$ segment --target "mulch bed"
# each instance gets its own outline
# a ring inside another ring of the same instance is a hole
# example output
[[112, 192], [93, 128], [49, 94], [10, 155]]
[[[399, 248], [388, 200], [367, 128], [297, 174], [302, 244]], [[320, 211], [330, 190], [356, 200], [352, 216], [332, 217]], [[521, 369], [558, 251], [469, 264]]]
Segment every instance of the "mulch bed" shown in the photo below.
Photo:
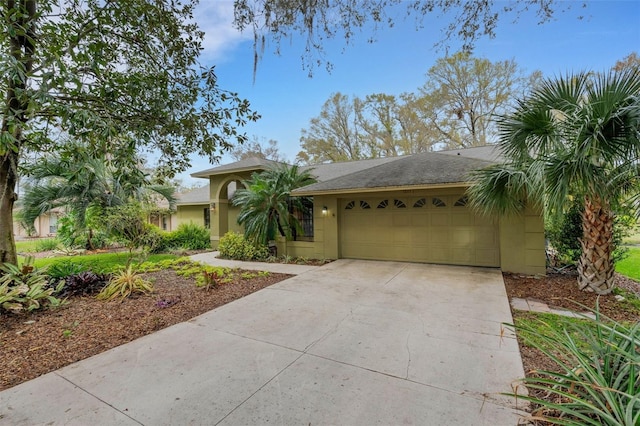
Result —
[[[634, 322], [640, 319], [635, 311], [616, 299], [613, 294], [599, 296], [594, 293], [586, 292], [579, 290], [575, 273], [562, 274], [558, 273], [550, 273], [544, 277], [534, 277], [515, 274], [503, 274], [506, 289], [509, 299], [514, 297], [541, 301], [553, 308], [558, 308], [576, 311], [587, 311], [578, 304], [594, 309], [598, 303], [601, 313], [614, 320]], [[539, 350], [524, 345], [519, 340], [519, 345], [525, 373], [528, 377], [534, 376], [536, 370], [558, 371], [558, 366]], [[626, 289], [640, 296], [640, 283], [620, 275], [616, 273], [616, 286]], [[531, 315], [529, 313], [512, 310], [514, 317]], [[541, 398], [545, 398], [544, 392], [532, 390], [531, 394]], [[530, 423], [539, 426], [551, 424], [540, 420]]]
[[290, 277], [292, 275], [272, 273], [267, 276], [255, 276], [247, 278], [246, 271], [234, 271], [233, 281], [209, 290], [196, 287], [194, 279], [181, 277], [172, 270], [165, 270], [145, 275], [155, 283], [153, 294], [136, 296], [120, 301], [102, 302], [90, 296], [71, 298], [69, 304], [56, 310], [47, 310], [26, 315], [0, 314], [0, 359], [3, 365], [0, 371], [0, 391], [133, 340], [161, 329], [193, 318], [208, 311]]

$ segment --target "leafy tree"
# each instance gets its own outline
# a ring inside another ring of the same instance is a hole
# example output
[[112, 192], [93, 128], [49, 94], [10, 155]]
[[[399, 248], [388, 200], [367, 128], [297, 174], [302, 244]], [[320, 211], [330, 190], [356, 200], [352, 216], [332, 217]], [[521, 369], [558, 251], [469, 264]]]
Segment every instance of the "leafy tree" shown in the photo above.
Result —
[[5, 101], [0, 112], [2, 123], [0, 131], [0, 262], [17, 263], [13, 236], [13, 209], [21, 159], [31, 152], [56, 152], [64, 135], [85, 142], [97, 158], [108, 154], [114, 162], [123, 162], [139, 149], [153, 149], [160, 152], [160, 165], [167, 174], [186, 169], [190, 155], [197, 154], [216, 159], [219, 150], [229, 149], [233, 140], [243, 141], [246, 137], [235, 130], [249, 120], [259, 117], [250, 110], [248, 102], [218, 86], [214, 69], [200, 66], [198, 60], [202, 47], [203, 34], [194, 23], [193, 14], [194, 0], [175, 1], [169, 0], [88, 1], [62, 0], [9, 0], [1, 4], [0, 63], [4, 78], [0, 82]]
[[348, 96], [334, 92], [324, 104], [319, 116], [311, 119], [308, 129], [302, 130], [301, 143], [302, 150], [297, 157], [297, 162], [315, 164], [328, 161], [335, 162], [371, 158], [371, 153], [363, 143], [359, 135], [360, 131], [353, 103]]
[[[417, 29], [424, 29], [423, 17], [432, 14], [449, 17], [449, 21], [444, 23], [441, 45], [447, 45], [448, 41], [458, 39], [462, 41], [462, 51], [470, 52], [479, 38], [495, 36], [500, 17], [515, 23], [524, 13], [535, 13], [540, 25], [555, 18], [556, 13], [568, 10], [571, 6], [564, 3], [559, 8], [557, 0], [517, 0], [499, 3], [495, 0], [473, 1], [449, 0], [345, 0], [293, 1], [271, 0], [234, 0], [235, 24], [240, 30], [251, 29], [254, 34], [255, 67], [265, 47], [268, 38], [275, 42], [277, 52], [282, 41], [297, 35], [307, 38], [302, 65], [312, 74], [314, 66], [324, 64], [331, 70], [331, 64], [325, 60], [324, 43], [331, 39], [345, 40], [348, 45], [353, 37], [362, 30], [371, 28], [374, 34], [379, 27], [394, 26], [399, 17], [415, 16]], [[398, 5], [407, 8], [403, 14]], [[582, 7], [586, 7], [586, 2], [580, 2]]]
[[29, 168], [29, 178], [25, 187], [21, 216], [25, 227], [32, 227], [36, 218], [52, 209], [60, 207], [66, 208], [75, 221], [75, 231], [82, 234], [87, 231], [87, 248], [92, 249], [93, 228], [87, 226], [87, 212], [91, 209], [101, 211], [109, 207], [124, 205], [133, 200], [150, 203], [156, 202], [156, 197], [160, 197], [171, 203], [175, 202], [174, 187], [150, 184], [148, 176], [136, 167], [128, 168], [118, 167], [104, 158], [92, 157], [83, 146], [72, 143], [56, 156], [46, 156]]
[[245, 184], [245, 189], [237, 189], [232, 201], [234, 205], [241, 208], [238, 218], [238, 223], [244, 226], [246, 237], [257, 244], [265, 244], [278, 233], [282, 236], [291, 237], [293, 229], [299, 229], [300, 226], [292, 211], [296, 209], [300, 210], [304, 207], [305, 197], [290, 197], [290, 192], [294, 189], [310, 184], [315, 181], [308, 170], [302, 171], [296, 166], [283, 165], [253, 175]]
[[238, 145], [232, 149], [230, 151], [231, 156], [237, 161], [252, 157], [258, 157], [280, 162], [285, 162], [285, 157], [279, 150], [278, 143], [276, 140], [270, 139], [266, 143], [260, 141], [258, 137], [254, 135], [252, 140], [246, 142]]
[[507, 107], [512, 103], [517, 95], [525, 91], [524, 87], [530, 83], [520, 70], [514, 60], [492, 62], [487, 59], [473, 57], [467, 53], [461, 52], [438, 60], [427, 72], [427, 83], [421, 88], [422, 102], [419, 106], [421, 115], [431, 127], [437, 130], [438, 136], [434, 143], [439, 143], [449, 148], [460, 148], [486, 145], [495, 141], [496, 131], [494, 124], [494, 116], [505, 112]]
[[578, 281], [580, 289], [589, 289], [600, 294], [610, 293], [614, 284], [614, 262], [612, 258], [615, 213], [619, 206], [640, 197], [640, 69], [628, 69], [606, 74], [581, 73], [560, 78], [546, 80], [518, 105], [515, 111], [499, 120], [500, 144], [506, 163], [477, 172], [470, 193], [473, 204], [482, 211], [504, 213], [521, 209], [528, 202], [560, 214], [564, 210], [571, 195], [583, 198], [581, 253], [578, 265]]
[[637, 52], [633, 52], [621, 60], [618, 60], [612, 70], [618, 71], [622, 71], [628, 68], [636, 68], [636, 69], [640, 68], [640, 57]]
[[505, 111], [518, 95], [526, 93], [529, 87], [534, 87], [541, 75], [538, 71], [526, 77], [513, 60], [498, 62], [473, 57], [465, 53], [458, 53], [449, 57], [439, 59], [427, 74], [427, 83], [416, 93], [404, 93], [398, 96], [381, 93], [371, 94], [362, 99], [335, 93], [323, 105], [320, 115], [310, 120], [309, 129], [302, 129], [301, 150], [297, 157], [299, 163], [313, 164], [329, 161], [341, 161], [403, 155], [429, 151], [435, 148], [456, 148], [487, 145], [497, 139], [494, 116]]

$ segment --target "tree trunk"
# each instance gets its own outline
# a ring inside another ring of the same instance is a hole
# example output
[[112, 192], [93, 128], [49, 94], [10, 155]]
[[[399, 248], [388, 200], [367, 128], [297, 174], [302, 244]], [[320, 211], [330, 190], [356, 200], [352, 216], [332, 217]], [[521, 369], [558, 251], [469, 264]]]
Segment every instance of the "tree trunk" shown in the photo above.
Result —
[[13, 209], [14, 203], [17, 197], [15, 191], [17, 180], [17, 155], [12, 150], [2, 155], [0, 162], [0, 263], [8, 263], [17, 264], [17, 256], [13, 232]]
[[593, 291], [599, 294], [607, 294], [612, 291], [614, 284], [614, 263], [612, 259], [613, 245], [613, 229], [614, 217], [607, 202], [602, 202], [598, 197], [585, 197], [585, 201], [582, 224], [583, 230], [583, 236], [581, 240], [582, 252], [578, 265], [578, 282], [580, 290]]
[[5, 12], [7, 16], [12, 15], [15, 19], [7, 20], [4, 31], [10, 34], [7, 52], [16, 63], [14, 72], [7, 76], [7, 83], [4, 106], [1, 112], [2, 118], [2, 133], [11, 135], [2, 139], [12, 141], [0, 146], [0, 262], [5, 262], [17, 264], [17, 257], [13, 232], [13, 208], [17, 195], [15, 191], [18, 178], [18, 163], [19, 155], [24, 139], [23, 131], [28, 118], [26, 113], [30, 100], [24, 95], [27, 87], [27, 80], [32, 72], [36, 38], [35, 30], [36, 8], [37, 4], [36, 0], [8, 0]]

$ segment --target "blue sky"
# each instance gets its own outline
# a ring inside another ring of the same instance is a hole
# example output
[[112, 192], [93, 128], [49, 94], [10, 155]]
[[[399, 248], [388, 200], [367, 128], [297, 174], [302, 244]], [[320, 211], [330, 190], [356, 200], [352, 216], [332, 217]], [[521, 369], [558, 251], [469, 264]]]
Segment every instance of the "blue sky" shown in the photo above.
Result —
[[[426, 71], [446, 52], [433, 47], [443, 36], [440, 29], [448, 22], [446, 17], [430, 16], [424, 22], [424, 29], [417, 31], [413, 18], [397, 20], [394, 28], [379, 29], [375, 34], [377, 41], [373, 44], [366, 42], [373, 34], [366, 30], [357, 34], [348, 46], [341, 40], [334, 40], [325, 45], [326, 57], [334, 66], [330, 74], [323, 68], [316, 68], [312, 79], [302, 67], [303, 40], [295, 39], [282, 43], [280, 56], [274, 53], [275, 45], [267, 45], [254, 82], [252, 33], [241, 34], [232, 28], [233, 1], [202, 0], [196, 18], [206, 35], [203, 62], [215, 66], [221, 88], [238, 92], [240, 96], [249, 100], [253, 108], [262, 115], [262, 119], [243, 128], [248, 135], [277, 140], [281, 150], [291, 162], [298, 152], [301, 129], [306, 128], [311, 118], [319, 115], [322, 104], [335, 92], [362, 97], [374, 93], [398, 94], [415, 91], [424, 84]], [[640, 53], [640, 0], [606, 1], [588, 2], [586, 10], [581, 8], [579, 2], [572, 2], [572, 8], [567, 12], [557, 14], [554, 21], [539, 26], [535, 14], [525, 15], [514, 25], [509, 17], [500, 21], [495, 39], [482, 39], [476, 44], [475, 55], [495, 61], [513, 59], [527, 72], [541, 70], [545, 76], [553, 76], [569, 71], [609, 69], [616, 61], [635, 51]], [[181, 176], [185, 183], [205, 183], [188, 177], [189, 173], [211, 167], [207, 160], [193, 157], [192, 168]], [[451, 52], [459, 49], [460, 41], [450, 40]], [[231, 162], [225, 155], [220, 163]]]

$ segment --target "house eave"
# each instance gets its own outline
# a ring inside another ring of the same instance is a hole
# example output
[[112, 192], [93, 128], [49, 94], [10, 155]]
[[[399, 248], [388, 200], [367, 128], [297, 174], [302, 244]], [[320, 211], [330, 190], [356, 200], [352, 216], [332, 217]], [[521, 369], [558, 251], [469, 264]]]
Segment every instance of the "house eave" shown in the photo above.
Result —
[[431, 184], [409, 185], [365, 188], [352, 188], [328, 190], [314, 190], [306, 191], [302, 188], [292, 191], [292, 196], [303, 196], [326, 195], [336, 195], [360, 193], [389, 192], [400, 191], [407, 191], [426, 190], [437, 189], [460, 188], [466, 188], [470, 186], [471, 182], [458, 182], [454, 183]]

